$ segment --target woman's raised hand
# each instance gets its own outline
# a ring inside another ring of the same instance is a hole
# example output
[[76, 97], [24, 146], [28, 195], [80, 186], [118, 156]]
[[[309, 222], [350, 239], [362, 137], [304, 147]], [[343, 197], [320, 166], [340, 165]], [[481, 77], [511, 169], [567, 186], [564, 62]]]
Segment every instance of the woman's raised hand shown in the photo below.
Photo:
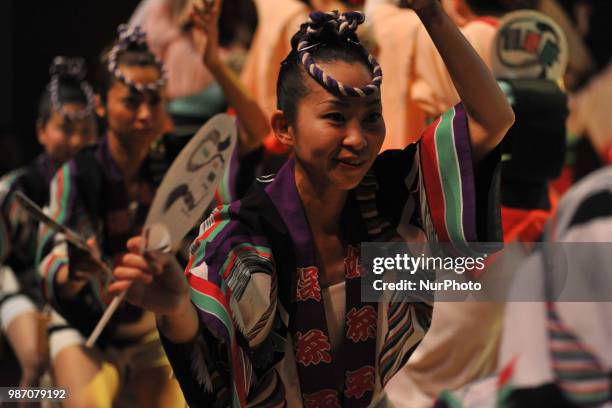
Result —
[[222, 62], [219, 55], [219, 37], [218, 22], [221, 10], [222, 0], [203, 0], [201, 6], [194, 5], [191, 11], [190, 18], [193, 28], [192, 33], [194, 42], [197, 48], [202, 54], [204, 63], [209, 66]]
[[117, 280], [109, 286], [109, 292], [116, 294], [128, 290], [126, 299], [132, 304], [162, 315], [170, 315], [180, 312], [190, 302], [189, 287], [181, 268], [172, 253], [153, 252], [141, 253], [142, 237], [134, 237], [129, 240], [127, 244], [129, 252], [122, 257], [116, 265], [113, 274]]

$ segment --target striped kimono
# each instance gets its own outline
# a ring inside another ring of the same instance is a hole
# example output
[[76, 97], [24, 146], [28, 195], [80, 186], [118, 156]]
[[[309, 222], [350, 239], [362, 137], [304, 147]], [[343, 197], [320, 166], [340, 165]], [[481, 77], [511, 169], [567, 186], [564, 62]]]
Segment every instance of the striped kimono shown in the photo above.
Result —
[[[0, 273], [0, 305], [10, 299], [25, 296], [39, 306], [43, 303], [35, 271], [34, 257], [36, 249], [36, 236], [38, 228], [38, 224], [18, 203], [14, 198], [14, 193], [20, 191], [42, 207], [47, 202], [49, 184], [57, 168], [57, 164], [45, 153], [39, 156], [29, 165], [11, 172], [0, 179], [0, 267], [6, 266], [11, 269], [3, 269]], [[14, 285], [9, 284], [9, 279], [2, 274], [11, 274], [15, 272]]]
[[294, 159], [290, 159], [275, 177], [260, 178], [257, 186], [242, 200], [220, 208], [200, 227], [200, 235], [192, 246], [192, 254], [186, 273], [200, 321], [199, 336], [189, 344], [174, 344], [163, 338], [164, 346], [190, 406], [250, 406], [361, 407], [386, 405], [383, 387], [406, 362], [429, 327], [432, 309], [430, 304], [397, 302], [386, 296], [376, 303], [361, 302], [359, 252], [361, 242], [411, 240], [422, 238], [459, 242], [491, 239], [498, 241], [499, 211], [495, 192], [498, 157], [497, 151], [481, 161], [478, 178], [474, 177], [466, 116], [462, 105], [457, 105], [428, 128], [420, 142], [401, 150], [389, 150], [380, 155], [358, 187], [350, 192], [340, 221], [347, 241], [345, 264], [345, 318], [340, 347], [334, 352], [330, 343], [312, 235], [294, 181]]

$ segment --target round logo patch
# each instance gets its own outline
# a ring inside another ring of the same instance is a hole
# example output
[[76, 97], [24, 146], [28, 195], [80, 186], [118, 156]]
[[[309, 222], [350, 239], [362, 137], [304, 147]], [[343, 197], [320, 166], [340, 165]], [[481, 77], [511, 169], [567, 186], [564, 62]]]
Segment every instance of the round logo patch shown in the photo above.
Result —
[[548, 79], [556, 82], [562, 78], [566, 70], [568, 59], [568, 48], [565, 36], [560, 27], [550, 18], [538, 12], [527, 10], [522, 10], [507, 14], [501, 21], [493, 43], [492, 61], [494, 74], [499, 78], [519, 79]]

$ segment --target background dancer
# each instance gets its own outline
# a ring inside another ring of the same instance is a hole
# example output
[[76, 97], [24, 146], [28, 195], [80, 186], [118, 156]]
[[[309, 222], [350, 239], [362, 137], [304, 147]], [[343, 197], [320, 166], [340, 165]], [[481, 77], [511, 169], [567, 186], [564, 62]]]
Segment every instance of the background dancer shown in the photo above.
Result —
[[2, 327], [19, 361], [21, 368], [20, 387], [33, 387], [39, 385], [39, 380], [46, 366], [48, 349], [46, 331], [46, 321], [40, 311], [44, 303], [35, 268], [36, 237], [38, 225], [13, 197], [18, 190], [42, 207], [48, 202], [49, 184], [58, 167], [72, 157], [82, 148], [96, 142], [96, 131], [93, 90], [85, 80], [84, 60], [56, 57], [50, 69], [51, 79], [39, 101], [37, 126], [38, 140], [45, 150], [33, 162], [4, 176], [0, 182], [0, 269], [0, 319]]

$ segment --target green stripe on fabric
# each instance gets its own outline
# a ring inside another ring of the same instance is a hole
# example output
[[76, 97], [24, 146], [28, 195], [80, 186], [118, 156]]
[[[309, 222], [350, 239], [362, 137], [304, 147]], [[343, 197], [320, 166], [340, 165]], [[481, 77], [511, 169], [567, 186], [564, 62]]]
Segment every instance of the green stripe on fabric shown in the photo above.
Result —
[[191, 287], [191, 300], [198, 308], [218, 318], [226, 327], [231, 336], [233, 337], [233, 326], [232, 321], [227, 311], [223, 305], [211, 296], [202, 293]]
[[455, 397], [450, 391], [446, 390], [445, 390], [441, 392], [439, 399], [445, 403], [447, 407], [452, 408], [462, 408], [462, 405], [459, 400], [455, 398]]
[[[553, 340], [569, 342], [573, 342], [576, 341], [575, 337], [570, 334], [564, 332], [556, 331], [552, 331], [555, 329], [550, 329], [552, 330], [549, 330], [550, 335]], [[557, 319], [557, 317], [553, 315], [552, 319], [553, 318]]]
[[601, 371], [594, 369], [590, 369], [588, 370], [566, 371], [557, 370], [556, 372], [558, 377], [563, 380], [592, 380], [601, 379], [602, 375]]
[[[206, 239], [201, 240], [195, 254], [194, 262], [192, 263], [192, 267], [200, 265], [203, 260], [205, 256], [207, 243], [212, 241], [227, 225], [231, 220], [224, 220], [226, 221], [221, 221], [217, 223], [213, 226], [214, 230], [210, 233]], [[224, 209], [220, 211], [226, 211]]]
[[609, 391], [600, 391], [602, 392], [580, 394], [573, 392], [567, 392], [567, 396], [568, 395], [572, 401], [581, 404], [600, 404], [606, 402], [609, 397]]
[[235, 381], [234, 381], [232, 389], [233, 396], [232, 399], [232, 407], [235, 408], [241, 408], [239, 394], [238, 394], [236, 386]]
[[66, 214], [67, 207], [67, 203], [70, 191], [71, 186], [70, 185], [70, 176], [69, 165], [64, 165], [62, 169], [63, 175], [63, 187], [61, 203], [60, 208], [60, 212], [57, 217], [56, 221], [60, 222], [64, 221]]
[[553, 354], [557, 357], [563, 359], [567, 359], [573, 361], [578, 361], [582, 360], [592, 362], [592, 360], [589, 355], [582, 350], [577, 350], [571, 351], [554, 351]]
[[197, 266], [200, 265], [205, 255], [205, 244], [203, 241], [198, 247], [198, 248], [195, 255], [194, 261], [192, 264], [192, 268]]
[[458, 159], [455, 148], [453, 125], [453, 121], [455, 114], [455, 110], [451, 109], [443, 114], [435, 131], [435, 140], [436, 150], [438, 154], [438, 163], [445, 204], [445, 221], [450, 238], [452, 242], [465, 241], [462, 220], [462, 189]]
[[497, 401], [495, 407], [498, 408], [504, 408], [509, 406], [509, 404], [508, 400], [511, 394], [513, 393], [514, 389], [513, 384], [510, 382], [504, 385], [499, 391], [497, 397]]
[[[228, 204], [233, 200], [230, 194], [229, 185], [229, 178], [230, 170], [229, 166], [225, 170], [218, 188], [220, 193], [222, 204]], [[230, 161], [230, 167], [232, 164]]]
[[[64, 164], [61, 169], [63, 179], [62, 186], [62, 195], [59, 204], [60, 211], [58, 215], [54, 220], [59, 223], [63, 223], [66, 212], [66, 207], [69, 195], [70, 183], [70, 175], [69, 164]], [[46, 245], [48, 241], [54, 233], [50, 228], [40, 241], [37, 248], [35, 260], [38, 265], [43, 257], [41, 252]], [[56, 175], [53, 180], [53, 184], [58, 185], [58, 180]]]

